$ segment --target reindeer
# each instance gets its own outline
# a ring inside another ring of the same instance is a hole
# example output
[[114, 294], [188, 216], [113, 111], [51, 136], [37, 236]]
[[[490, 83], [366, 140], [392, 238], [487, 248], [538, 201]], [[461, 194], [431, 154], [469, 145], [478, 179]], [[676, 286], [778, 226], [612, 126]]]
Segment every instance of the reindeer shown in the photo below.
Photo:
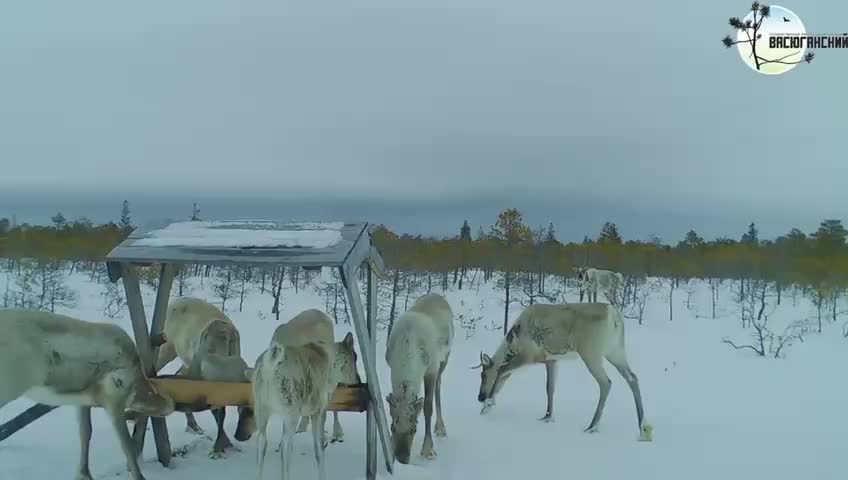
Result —
[[[240, 335], [232, 321], [218, 308], [202, 299], [190, 297], [181, 297], [171, 302], [168, 308], [164, 328], [166, 342], [161, 346], [156, 366], [157, 372], [167, 364], [178, 357], [183, 364], [176, 374], [190, 378], [222, 382], [244, 382], [250, 380], [243, 375], [248, 366], [240, 355]], [[208, 457], [215, 459], [221, 458], [227, 449], [237, 450], [225, 433], [224, 426], [226, 407], [211, 410], [217, 425], [217, 436]], [[238, 407], [239, 418], [235, 434], [235, 439], [242, 442], [251, 438], [247, 431], [252, 429], [253, 411], [251, 407]], [[202, 430], [191, 412], [186, 412], [187, 431], [202, 434]]]
[[586, 432], [595, 432], [601, 417], [612, 384], [603, 367], [604, 358], [610, 361], [630, 386], [635, 401], [638, 425], [640, 430], [640, 439], [648, 441], [653, 428], [644, 423], [643, 405], [637, 376], [630, 368], [626, 357], [623, 315], [614, 306], [603, 303], [578, 303], [573, 304], [534, 304], [524, 310], [510, 329], [492, 358], [481, 351], [480, 365], [471, 368], [481, 368], [481, 382], [477, 400], [483, 404], [481, 415], [487, 413], [494, 404], [495, 397], [506, 381], [516, 369], [532, 364], [544, 363], [546, 367], [547, 406], [545, 415], [538, 420], [546, 422], [554, 422], [553, 401], [555, 386], [557, 361], [579, 355], [599, 385], [600, 395], [596, 410]]
[[[350, 331], [342, 341], [334, 343], [335, 362], [334, 363], [334, 377], [338, 385], [342, 386], [357, 385], [361, 383], [361, 378], [356, 368], [357, 356], [354, 345], [354, 339]], [[337, 411], [333, 411], [334, 422], [333, 427], [333, 434], [331, 443], [340, 442], [344, 442], [344, 433], [340, 424]], [[310, 421], [308, 416], [303, 416], [297, 428], [296, 433], [301, 433], [306, 431]], [[284, 343], [282, 338], [277, 338], [282, 336], [282, 329], [278, 328], [275, 332], [274, 337], [279, 343]], [[280, 452], [281, 443], [275, 451]], [[326, 441], [324, 445], [326, 448]]]
[[584, 291], [588, 293], [588, 300], [591, 302], [597, 302], [597, 296], [599, 289], [604, 295], [610, 303], [614, 303], [615, 295], [619, 288], [623, 285], [624, 279], [620, 273], [607, 270], [583, 267], [575, 267], [580, 298], [580, 302], [583, 302]]
[[267, 424], [272, 413], [283, 417], [283, 430], [280, 448], [283, 468], [282, 480], [288, 479], [293, 458], [293, 437], [298, 420], [305, 416], [309, 416], [312, 424], [313, 444], [319, 480], [326, 480], [323, 439], [326, 410], [337, 383], [334, 372], [335, 354], [333, 345], [334, 335], [333, 323], [325, 313], [314, 309], [304, 311], [277, 328], [268, 348], [257, 359], [254, 367], [244, 372], [253, 382], [254, 407], [258, 449], [258, 475], [261, 480], [267, 445]]
[[[431, 429], [434, 395], [437, 414], [437, 419], [435, 428], [436, 436], [443, 437], [447, 435], [442, 415], [441, 400], [441, 385], [442, 375], [449, 358], [454, 337], [454, 317], [448, 302], [440, 295], [432, 293], [418, 298], [412, 307], [397, 318], [387, 341], [385, 358], [391, 370], [392, 392], [386, 397], [392, 419], [392, 440], [395, 457], [403, 464], [409, 464], [411, 446], [417, 427], [418, 416], [423, 406], [425, 419], [425, 433], [421, 455], [428, 459], [435, 458]], [[424, 384], [424, 399], [419, 397], [422, 379]]]
[[22, 396], [52, 406], [77, 406], [81, 453], [76, 480], [91, 480], [89, 453], [92, 432], [91, 407], [102, 407], [108, 412], [127, 462], [131, 480], [145, 480], [138, 464], [136, 448], [132, 441], [124, 420], [126, 410], [149, 416], [163, 417], [173, 412], [176, 407], [172, 398], [158, 392], [145, 376], [134, 342], [124, 330], [113, 324], [91, 322], [44, 311], [17, 309], [0, 309], [0, 408]]

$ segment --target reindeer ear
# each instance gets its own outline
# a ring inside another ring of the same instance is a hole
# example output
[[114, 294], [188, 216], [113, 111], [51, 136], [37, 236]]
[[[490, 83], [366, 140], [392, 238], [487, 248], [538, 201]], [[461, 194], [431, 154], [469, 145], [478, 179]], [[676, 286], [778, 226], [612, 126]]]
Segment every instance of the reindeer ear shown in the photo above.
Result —
[[350, 348], [353, 348], [354, 344], [354, 340], [353, 336], [351, 332], [348, 332], [344, 338], [343, 341], [346, 346]]
[[489, 367], [493, 365], [493, 360], [487, 354], [483, 353], [481, 353], [481, 362], [484, 366]]

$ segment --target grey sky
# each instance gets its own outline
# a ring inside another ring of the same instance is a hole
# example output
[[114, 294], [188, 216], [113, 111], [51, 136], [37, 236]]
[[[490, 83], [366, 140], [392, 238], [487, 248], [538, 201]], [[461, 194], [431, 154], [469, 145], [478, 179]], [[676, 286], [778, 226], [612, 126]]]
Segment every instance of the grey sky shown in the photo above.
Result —
[[[276, 192], [316, 194], [334, 186], [345, 196], [416, 199], [468, 195], [495, 195], [549, 198], [567, 210], [573, 197], [641, 208], [693, 209], [805, 218], [842, 217], [847, 200], [844, 78], [848, 70], [848, 50], [819, 51], [815, 62], [774, 78], [756, 74], [720, 43], [730, 16], [744, 16], [750, 1], [715, 0], [690, 7], [667, 0], [616, 5], [603, 2], [468, 0], [313, 2], [191, 0], [140, 2], [6, 1], [0, 8], [0, 153], [3, 165], [0, 188], [68, 187], [254, 194]], [[848, 31], [848, 3], [829, 0], [783, 5], [798, 14], [810, 32]]]

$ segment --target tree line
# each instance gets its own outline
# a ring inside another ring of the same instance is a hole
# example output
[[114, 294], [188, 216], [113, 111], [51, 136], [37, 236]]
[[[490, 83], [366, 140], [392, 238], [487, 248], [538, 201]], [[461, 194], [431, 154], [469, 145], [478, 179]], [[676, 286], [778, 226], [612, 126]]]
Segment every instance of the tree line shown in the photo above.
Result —
[[[605, 222], [596, 238], [584, 238], [582, 242], [560, 242], [553, 224], [531, 228], [517, 209], [506, 209], [499, 214], [493, 226], [486, 230], [479, 226], [475, 236], [467, 221], [459, 228], [456, 236], [439, 238], [396, 233], [381, 225], [373, 226], [372, 233], [376, 244], [386, 260], [387, 268], [394, 271], [440, 274], [442, 282], [449, 282], [461, 289], [470, 270], [482, 270], [487, 279], [497, 271], [513, 277], [521, 273], [535, 275], [541, 291], [547, 275], [573, 276], [573, 267], [586, 266], [617, 271], [627, 276], [682, 279], [763, 280], [777, 284], [778, 289], [786, 285], [843, 290], [848, 286], [848, 233], [839, 219], [824, 219], [816, 231], [808, 234], [796, 228], [774, 239], [760, 239], [756, 225], [753, 221], [738, 239], [722, 237], [707, 241], [692, 229], [676, 244], [665, 243], [658, 238], [624, 240], [615, 223]], [[99, 262], [134, 229], [128, 203], [124, 201], [119, 221], [96, 224], [85, 218], [69, 221], [60, 213], [53, 217], [51, 225], [12, 225], [8, 219], [0, 219], [0, 257], [12, 259], [30, 258], [63, 260], [74, 262]]]

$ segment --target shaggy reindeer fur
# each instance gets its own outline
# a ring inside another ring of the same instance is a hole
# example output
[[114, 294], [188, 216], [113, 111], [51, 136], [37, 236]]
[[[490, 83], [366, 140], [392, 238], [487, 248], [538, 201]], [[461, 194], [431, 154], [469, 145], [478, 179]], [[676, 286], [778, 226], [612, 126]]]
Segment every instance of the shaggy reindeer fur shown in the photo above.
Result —
[[[425, 436], [421, 452], [423, 457], [430, 459], [436, 457], [431, 431], [431, 423], [434, 396], [437, 412], [436, 435], [440, 437], [446, 436], [441, 404], [441, 378], [449, 358], [454, 337], [454, 317], [448, 302], [440, 295], [431, 293], [418, 298], [414, 305], [396, 319], [387, 342], [385, 358], [391, 370], [392, 392], [386, 397], [392, 419], [392, 440], [395, 457], [403, 464], [409, 463], [411, 446], [417, 427], [418, 416], [423, 406], [425, 418]], [[425, 395], [423, 399], [419, 397], [422, 379], [424, 384]]]
[[[178, 373], [190, 378], [224, 382], [244, 382], [249, 380], [243, 375], [248, 366], [240, 355], [240, 335], [232, 321], [218, 308], [202, 299], [189, 297], [182, 297], [172, 301], [169, 305], [164, 326], [164, 332], [167, 342], [161, 346], [156, 368], [157, 372], [175, 358], [179, 358], [183, 364]], [[217, 425], [217, 436], [212, 450], [209, 454], [210, 458], [220, 458], [228, 448], [235, 448], [225, 433], [224, 426], [226, 407], [211, 410]], [[253, 429], [253, 410], [248, 407], [238, 407], [239, 419], [235, 435], [236, 440], [245, 441], [249, 439]], [[192, 413], [186, 412], [187, 430], [197, 433], [202, 433]]]
[[[356, 368], [357, 356], [355, 349], [353, 335], [348, 332], [342, 341], [334, 343], [335, 359], [333, 372], [337, 385], [349, 386], [350, 385], [357, 385], [361, 383], [361, 379]], [[331, 442], [343, 442], [344, 438], [344, 433], [339, 421], [338, 412], [333, 411], [333, 434]], [[297, 428], [296, 433], [305, 432], [308, 426], [310, 421], [308, 416], [303, 416]], [[283, 340], [276, 337], [278, 333], [282, 336], [282, 331], [278, 328], [275, 332], [275, 340], [283, 344]], [[279, 445], [277, 451], [281, 450]]]
[[581, 303], [583, 300], [584, 292], [588, 293], [588, 302], [597, 302], [597, 295], [600, 290], [610, 303], [614, 303], [616, 293], [623, 284], [624, 280], [620, 273], [607, 270], [603, 270], [592, 268], [579, 267], [575, 269], [577, 276], [577, 280], [580, 298]]
[[283, 467], [282, 480], [288, 479], [293, 458], [293, 437], [298, 420], [309, 415], [312, 424], [313, 444], [319, 480], [326, 480], [323, 439], [326, 409], [337, 384], [333, 370], [335, 360], [333, 323], [326, 314], [318, 310], [311, 309], [300, 313], [287, 323], [279, 326], [269, 346], [258, 358], [253, 369], [249, 369], [244, 373], [252, 379], [257, 430], [259, 477], [261, 479], [267, 445], [267, 425], [271, 415], [278, 414], [283, 418], [283, 430], [280, 448]]
[[603, 303], [579, 303], [558, 305], [540, 304], [531, 305], [522, 312], [503, 340], [493, 357], [481, 352], [481, 364], [477, 368], [482, 368], [478, 401], [484, 403], [483, 414], [494, 404], [494, 398], [514, 370], [527, 365], [544, 363], [547, 371], [547, 407], [545, 415], [539, 420], [553, 422], [553, 403], [556, 375], [556, 361], [577, 352], [599, 385], [600, 394], [595, 413], [586, 431], [594, 431], [600, 420], [611, 386], [611, 381], [603, 367], [604, 358], [610, 361], [628, 383], [635, 401], [638, 425], [643, 437], [648, 433], [643, 424], [643, 405], [637, 376], [630, 368], [626, 357], [623, 315], [613, 306]]
[[89, 450], [92, 431], [91, 407], [102, 407], [108, 412], [126, 458], [131, 480], [145, 480], [137, 462], [137, 453], [124, 420], [125, 409], [147, 416], [165, 416], [174, 411], [174, 400], [159, 393], [146, 377], [133, 341], [124, 330], [113, 324], [90, 322], [44, 311], [17, 309], [0, 309], [0, 408], [21, 396], [52, 406], [72, 405], [78, 407], [80, 457], [77, 480], [91, 480], [89, 465]]

